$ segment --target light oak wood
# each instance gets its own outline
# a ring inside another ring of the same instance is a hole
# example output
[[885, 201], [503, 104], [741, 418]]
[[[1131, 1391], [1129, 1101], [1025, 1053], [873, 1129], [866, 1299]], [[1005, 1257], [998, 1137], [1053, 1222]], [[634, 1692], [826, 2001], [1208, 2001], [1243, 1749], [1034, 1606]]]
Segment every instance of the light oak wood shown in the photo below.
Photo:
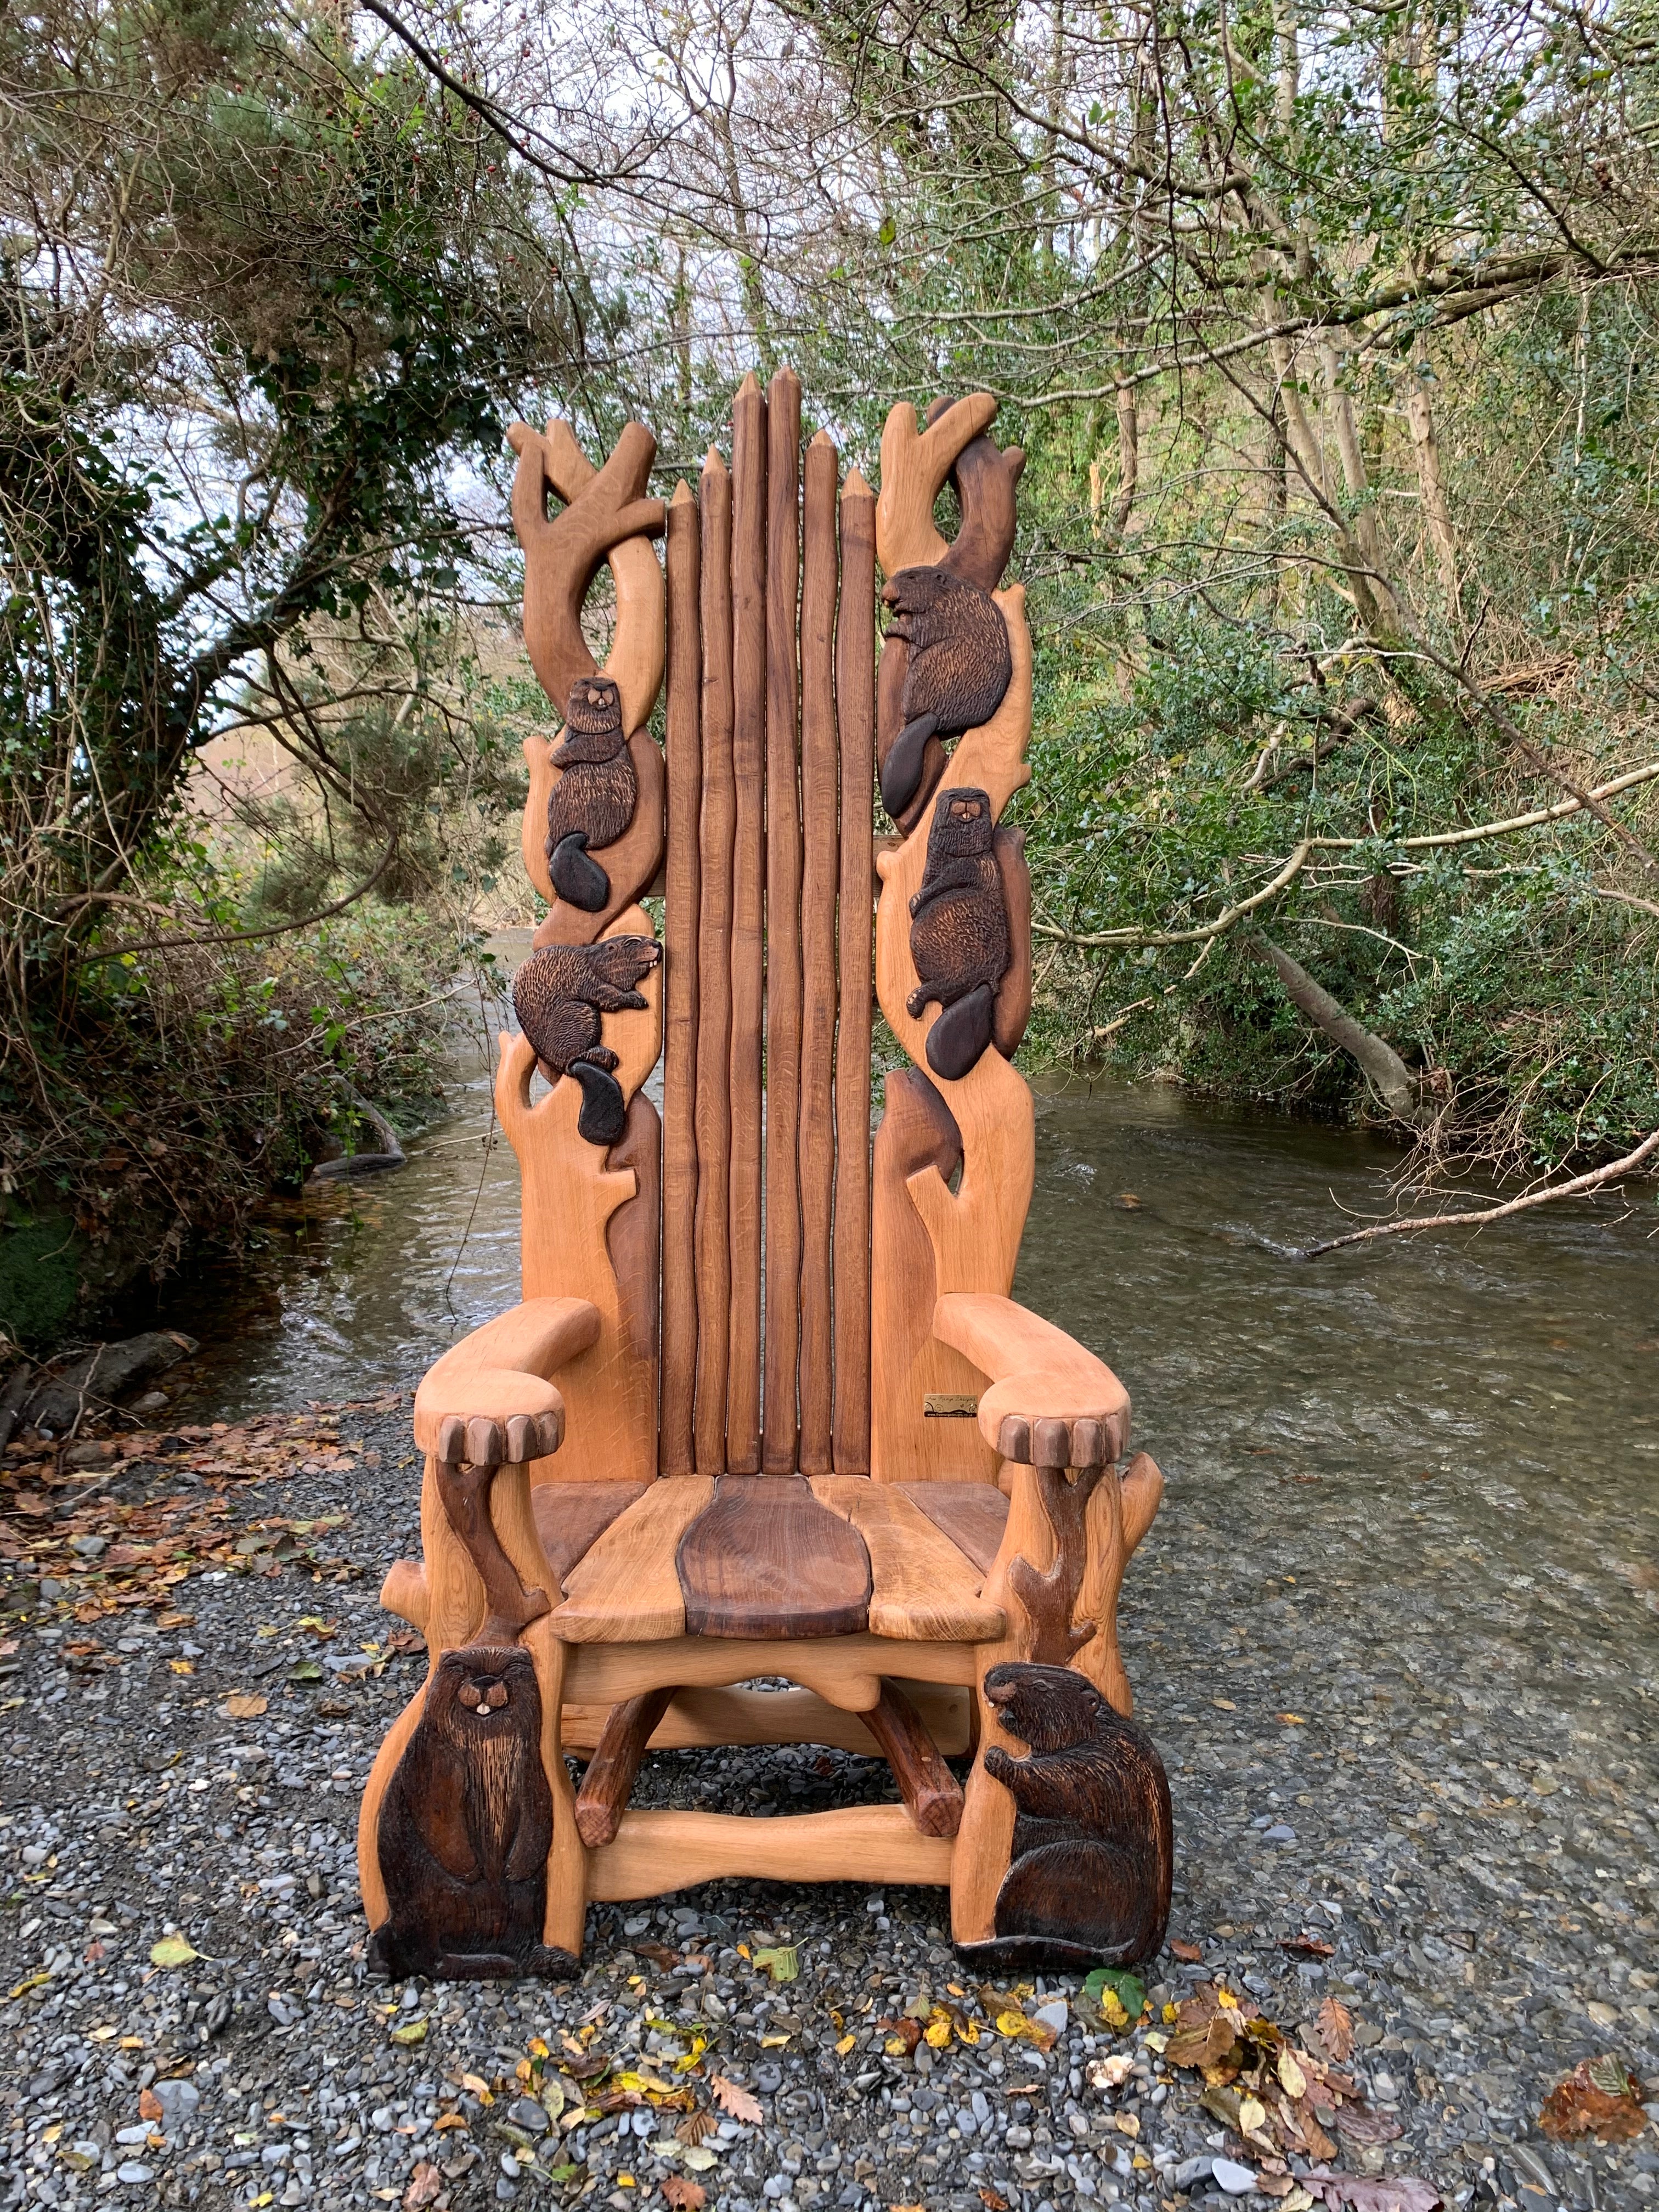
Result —
[[[838, 1710], [812, 1691], [714, 1687], [676, 1690], [672, 1703], [650, 1737], [650, 1750], [811, 1743], [876, 1759], [884, 1754], [861, 1716]], [[969, 1690], [960, 1686], [900, 1681], [900, 1685], [944, 1757], [957, 1757], [969, 1750]], [[598, 1745], [611, 1707], [565, 1704], [562, 1740], [567, 1751], [579, 1752]]]
[[963, 449], [990, 426], [998, 407], [992, 395], [975, 392], [957, 401], [922, 431], [914, 405], [901, 402], [889, 411], [881, 441], [881, 491], [876, 514], [877, 544], [883, 572], [889, 578], [903, 568], [939, 563], [948, 549], [933, 519], [937, 498]]
[[[1045, 1419], [1066, 1423], [1073, 1431], [1055, 1446], [1061, 1456], [1044, 1462], [1073, 1467], [1114, 1463], [1122, 1455], [1130, 1419], [1129, 1394], [1106, 1364], [1059, 1328], [1003, 1297], [957, 1292], [941, 1296], [933, 1311], [933, 1334], [963, 1354], [992, 1384], [981, 1396], [976, 1420], [984, 1440], [1006, 1458], [1030, 1457], [1030, 1424]], [[1028, 1433], [1025, 1450], [1016, 1449], [1004, 1428], [1010, 1419], [1024, 1421]], [[1091, 1425], [1086, 1437], [1078, 1433], [1085, 1423]]]
[[659, 1464], [664, 1474], [689, 1474], [696, 1465], [693, 1437], [697, 1329], [695, 1231], [697, 1176], [696, 1127], [698, 988], [701, 635], [700, 629], [700, 524], [690, 487], [681, 481], [670, 504], [667, 520], [668, 648], [666, 714], [667, 830], [665, 900], [665, 1039], [662, 1248], [662, 1351]]
[[642, 1092], [635, 1095], [628, 1107], [623, 1137], [608, 1152], [609, 1165], [615, 1170], [632, 1170], [636, 1177], [636, 1197], [611, 1215], [606, 1231], [606, 1255], [617, 1285], [619, 1340], [624, 1357], [638, 1363], [644, 1371], [641, 1389], [653, 1401], [658, 1398], [660, 1309], [661, 1123], [655, 1107]]
[[[611, 888], [604, 907], [591, 913], [556, 897], [532, 938], [535, 947], [555, 943], [586, 944], [611, 933], [617, 917], [651, 889], [661, 866], [665, 830], [665, 772], [662, 751], [647, 729], [639, 729], [630, 736], [628, 748], [637, 782], [637, 799], [629, 827], [613, 844], [596, 851], [593, 857], [605, 866]], [[542, 867], [544, 875], [547, 796], [557, 784], [562, 773], [546, 763], [538, 833], [544, 842]], [[532, 834], [527, 812], [525, 833], [526, 845]], [[538, 772], [532, 760], [532, 798]], [[526, 759], [530, 759], [534, 739], [526, 744]]]
[[684, 1606], [676, 1568], [676, 1549], [686, 1528], [714, 1499], [714, 1482], [707, 1477], [686, 1477], [652, 1483], [643, 1497], [609, 1527], [566, 1580], [566, 1598], [550, 1616], [558, 1637], [569, 1643], [635, 1643], [678, 1638], [684, 1629]]
[[869, 1553], [872, 1583], [868, 1617], [872, 1634], [904, 1640], [985, 1642], [999, 1639], [1005, 1627], [1002, 1610], [980, 1595], [984, 1576], [931, 1521], [896, 1488], [860, 1477], [814, 1478], [813, 1494], [856, 1527]]
[[1133, 1714], [1133, 1696], [1121, 1656], [1116, 1623], [1121, 1586], [1127, 1564], [1155, 1516], [1164, 1489], [1162, 1474], [1148, 1454], [1136, 1454], [1120, 1478], [1103, 1480], [1091, 1501], [1087, 1528], [1087, 1559], [1077, 1609], [1077, 1619], [1096, 1622], [1097, 1635], [1079, 1650], [1073, 1663], [1091, 1677], [1119, 1712]]
[[796, 1471], [798, 1432], [797, 1374], [801, 1309], [801, 1211], [796, 1147], [801, 1120], [802, 946], [802, 831], [799, 768], [797, 665], [800, 556], [799, 477], [800, 384], [792, 370], [782, 369], [771, 380], [767, 396], [766, 684], [765, 1223], [763, 1469], [774, 1475]]
[[546, 1616], [531, 1625], [523, 1639], [534, 1662], [542, 1706], [542, 1760], [552, 1797], [553, 1829], [547, 1866], [547, 1887], [543, 1942], [580, 1957], [585, 1934], [587, 1856], [576, 1822], [574, 1794], [564, 1759], [561, 1731], [569, 1648], [556, 1638]]
[[837, 1474], [862, 1474], [870, 1468], [871, 1219], [870, 1215], [871, 920], [866, 886], [871, 882], [874, 781], [874, 706], [875, 501], [856, 469], [846, 479], [840, 498], [841, 582], [836, 629], [836, 705], [841, 767], [840, 994], [836, 1073], [836, 1175], [835, 1208], [833, 1463]]
[[589, 1856], [588, 1896], [597, 1901], [619, 1901], [668, 1893], [720, 1876], [945, 1885], [950, 1879], [953, 1845], [949, 1839], [919, 1835], [902, 1806], [869, 1806], [761, 1820], [691, 1811], [641, 1811], [625, 1814], [617, 1840]]
[[726, 1389], [726, 1470], [755, 1473], [760, 1468], [761, 1315], [765, 720], [766, 716], [766, 401], [752, 371], [740, 385], [732, 411], [732, 482], [733, 765], [736, 796], [731, 968], [732, 979], [730, 1248], [731, 1253], [731, 1318]]
[[[528, 1416], [554, 1433], [564, 1429], [565, 1404], [551, 1377], [598, 1341], [601, 1323], [600, 1311], [588, 1298], [574, 1297], [541, 1297], [528, 1299], [471, 1333], [434, 1363], [417, 1388], [413, 1412], [414, 1440], [424, 1452], [437, 1449], [439, 1425], [445, 1417], [483, 1418], [504, 1426], [513, 1418]], [[538, 1433], [534, 1457], [550, 1455], [560, 1447], [556, 1434]]]
[[827, 432], [818, 432], [805, 456], [800, 625], [802, 794], [805, 849], [802, 899], [802, 963], [805, 979], [799, 1145], [803, 1247], [799, 1310], [799, 1468], [807, 1475], [828, 1474], [832, 1467], [833, 1328], [832, 1272], [836, 1133], [834, 1078], [837, 962], [836, 904], [840, 859], [838, 818], [840, 798], [834, 673], [837, 554], [837, 454]]
[[732, 484], [723, 459], [711, 447], [702, 479], [701, 616], [702, 653], [697, 1061], [695, 1132], [699, 1167], [695, 1228], [698, 1329], [694, 1431], [696, 1466], [704, 1476], [725, 1471], [731, 1291], [730, 1204], [732, 994], [731, 970], [736, 795], [732, 768]]
[[[592, 1638], [572, 1643], [566, 1694], [573, 1703], [609, 1705], [668, 1680], [684, 1688], [727, 1685], [774, 1674], [812, 1690], [841, 1711], [863, 1714], [876, 1703], [884, 1675], [908, 1681], [977, 1685], [980, 1647], [963, 1644], [903, 1643], [865, 1634], [787, 1642], [691, 1638], [624, 1643]], [[656, 1486], [674, 1494], [701, 1479]], [[559, 1624], [563, 1607], [548, 1617]]]
[[1034, 983], [1032, 948], [1030, 872], [1024, 856], [1024, 830], [999, 826], [994, 842], [1008, 924], [1011, 955], [1009, 965], [996, 994], [993, 1020], [993, 1042], [1005, 1058], [1012, 1058], [1024, 1037], [1031, 1011]]

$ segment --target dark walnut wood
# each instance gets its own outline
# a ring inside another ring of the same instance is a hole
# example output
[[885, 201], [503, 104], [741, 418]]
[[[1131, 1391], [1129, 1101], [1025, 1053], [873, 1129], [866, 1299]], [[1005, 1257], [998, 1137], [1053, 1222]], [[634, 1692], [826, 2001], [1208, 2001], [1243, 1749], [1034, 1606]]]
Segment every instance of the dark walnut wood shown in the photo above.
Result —
[[965, 1948], [965, 1954], [1005, 1964], [1058, 1966], [1136, 1964], [1156, 1954], [1164, 1938], [1171, 1894], [1173, 1837], [1170, 1798], [1162, 1759], [1146, 1732], [1116, 1712], [1091, 1681], [1071, 1668], [1007, 1662], [989, 1670], [982, 1691], [1005, 1732], [1030, 1747], [1018, 1758], [993, 1744], [984, 1753], [985, 1771], [1012, 1794], [1016, 1808], [1011, 1862], [996, 1898], [994, 1940]]
[[609, 875], [592, 854], [617, 842], [631, 823], [639, 795], [637, 775], [627, 745], [619, 690], [613, 678], [596, 674], [576, 681], [568, 696], [566, 733], [549, 757], [561, 773], [550, 795], [547, 856], [552, 883], [560, 897], [586, 913], [599, 913], [611, 894]]
[[537, 1530], [555, 1586], [559, 1588], [612, 1522], [644, 1494], [646, 1484], [625, 1482], [568, 1483], [554, 1481], [535, 1484], [531, 1492], [531, 1504]]
[[1000, 1489], [988, 1482], [963, 1483], [927, 1481], [902, 1486], [904, 1493], [983, 1573], [989, 1573], [1000, 1550], [1009, 1510], [1009, 1500]]
[[1073, 1618], [1084, 1577], [1087, 1554], [1086, 1524], [1089, 1504], [1096, 1486], [1109, 1471], [1098, 1465], [1068, 1473], [1063, 1466], [1038, 1465], [1034, 1468], [1042, 1506], [1053, 1532], [1054, 1553], [1048, 1569], [1040, 1571], [1022, 1554], [1009, 1562], [1006, 1571], [1007, 1586], [1028, 1615], [1032, 1634], [1032, 1656], [1037, 1661], [1063, 1665], [1097, 1632], [1093, 1620], [1077, 1626]]
[[641, 1760], [651, 1737], [676, 1693], [673, 1686], [659, 1687], [612, 1706], [576, 1796], [574, 1819], [583, 1843], [595, 1849], [615, 1840]]
[[623, 1135], [627, 1103], [613, 1073], [617, 1055], [600, 1042], [604, 1013], [644, 1010], [648, 1003], [635, 987], [660, 960], [661, 947], [654, 939], [627, 936], [605, 939], [588, 945], [550, 945], [536, 951], [517, 972], [514, 984], [514, 1006], [524, 1033], [536, 1049], [542, 1072], [550, 1083], [570, 1073], [584, 1092], [577, 1130], [587, 1141], [603, 1146], [616, 1144]]
[[963, 1794], [912, 1702], [892, 1682], [883, 1680], [878, 1705], [859, 1717], [876, 1740], [892, 1771], [903, 1803], [918, 1831], [928, 1836], [953, 1837], [958, 1832], [963, 1808]]
[[887, 635], [902, 639], [908, 649], [899, 708], [902, 726], [880, 766], [883, 805], [895, 819], [900, 819], [914, 800], [923, 777], [925, 749], [930, 738], [945, 741], [989, 721], [1000, 704], [1012, 676], [1011, 647], [1002, 613], [988, 593], [940, 565], [903, 569], [888, 580], [881, 596], [893, 611]]
[[568, 1978], [580, 1969], [575, 1956], [543, 1944], [547, 1862], [552, 1832], [551, 1793], [540, 1759], [541, 1702], [532, 1657], [522, 1647], [480, 1645], [444, 1653], [433, 1675], [422, 1712], [382, 1801], [375, 1834], [389, 1905], [388, 1917], [371, 1936], [370, 1967], [397, 1981], [418, 1973], [438, 1979]]
[[[439, 1492], [446, 1514], [484, 1585], [488, 1611], [478, 1636], [487, 1644], [508, 1644], [532, 1620], [550, 1611], [550, 1601], [544, 1589], [527, 1590], [500, 1542], [490, 1512], [490, 1493], [501, 1465], [487, 1462], [481, 1449], [477, 1462], [465, 1462], [440, 1454], [434, 1462]], [[479, 1423], [480, 1427], [493, 1428], [495, 1424]]]
[[986, 792], [961, 787], [941, 791], [936, 805], [922, 882], [911, 901], [910, 951], [920, 981], [907, 1002], [912, 1017], [919, 1017], [930, 1001], [938, 1001], [942, 1012], [927, 1034], [926, 1054], [935, 1075], [957, 1080], [975, 1065], [992, 1037], [997, 988], [1010, 964], [1011, 942], [1000, 869], [994, 849], [994, 820]]
[[856, 1528], [817, 1501], [805, 1479], [726, 1475], [717, 1480], [714, 1501], [689, 1525], [678, 1545], [677, 1565], [688, 1634], [729, 1638], [809, 1638], [861, 1632], [867, 1627], [871, 1573], [868, 1553]]

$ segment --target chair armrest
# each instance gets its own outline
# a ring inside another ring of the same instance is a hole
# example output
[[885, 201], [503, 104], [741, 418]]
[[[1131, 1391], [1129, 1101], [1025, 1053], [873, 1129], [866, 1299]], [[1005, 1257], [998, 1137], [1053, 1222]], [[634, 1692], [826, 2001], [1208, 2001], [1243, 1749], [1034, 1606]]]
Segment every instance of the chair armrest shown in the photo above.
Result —
[[476, 1465], [522, 1464], [556, 1451], [563, 1437], [564, 1404], [551, 1376], [598, 1340], [601, 1316], [593, 1304], [578, 1297], [542, 1297], [526, 1301], [463, 1338], [434, 1364], [418, 1386], [414, 1406], [414, 1434], [417, 1446], [447, 1461], [466, 1460]]
[[985, 1441], [1006, 1460], [1042, 1466], [1078, 1468], [1114, 1464], [1122, 1455], [1128, 1432], [1131, 1404], [1125, 1387], [1104, 1363], [1055, 1326], [999, 1295], [959, 1292], [940, 1297], [933, 1310], [933, 1334], [963, 1354], [992, 1381], [978, 1402], [977, 1420]]

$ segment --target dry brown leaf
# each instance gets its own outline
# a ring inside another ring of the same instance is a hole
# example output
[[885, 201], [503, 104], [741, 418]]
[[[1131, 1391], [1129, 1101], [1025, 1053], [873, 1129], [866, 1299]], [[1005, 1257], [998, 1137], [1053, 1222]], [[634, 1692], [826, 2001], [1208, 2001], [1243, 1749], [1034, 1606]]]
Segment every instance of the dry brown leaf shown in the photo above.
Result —
[[1201, 1964], [1202, 1954], [1199, 1945], [1173, 1938], [1168, 1945], [1172, 1955], [1183, 1963], [1191, 1964]]
[[263, 1694], [234, 1692], [227, 1697], [224, 1709], [228, 1717], [238, 1720], [252, 1719], [263, 1715], [268, 1709], [268, 1700]]
[[443, 2179], [436, 2165], [423, 2160], [416, 2165], [403, 2197], [404, 2212], [418, 2212], [418, 2209], [430, 2204], [441, 2191]]
[[707, 2193], [703, 2187], [684, 2177], [675, 2174], [667, 2177], [661, 2185], [663, 2195], [667, 2203], [678, 2212], [701, 2212], [706, 2203]]
[[163, 2107], [150, 2088], [147, 2087], [141, 2092], [138, 2105], [139, 2117], [149, 2121], [157, 2121], [163, 2118]]
[[977, 2192], [987, 2212], [1011, 2212], [1009, 2200], [993, 2186], [981, 2185]]
[[1543, 2106], [1539, 2124], [1553, 2140], [1565, 2141], [1592, 2133], [1603, 2142], [1635, 2138], [1645, 2126], [1640, 2082], [1617, 2056], [1607, 2054], [1581, 2063], [1551, 2091]]
[[695, 2147], [716, 2130], [719, 2124], [713, 2114], [706, 2109], [696, 2109], [686, 2113], [675, 2127], [674, 2133], [677, 2139], [690, 2147]]
[[1317, 2024], [1321, 2038], [1330, 2057], [1338, 2063], [1345, 2063], [1353, 2050], [1353, 2027], [1352, 2015], [1346, 2008], [1336, 1998], [1328, 1997], [1321, 2004], [1317, 2016]]
[[757, 2100], [745, 2087], [725, 2075], [717, 2074], [712, 2076], [710, 2086], [717, 2101], [732, 2118], [748, 2124], [763, 2124], [764, 2115]]
[[1314, 1960], [1329, 1959], [1335, 1953], [1334, 1945], [1320, 1936], [1304, 1931], [1295, 1936], [1280, 1940], [1278, 1948], [1295, 1956]]

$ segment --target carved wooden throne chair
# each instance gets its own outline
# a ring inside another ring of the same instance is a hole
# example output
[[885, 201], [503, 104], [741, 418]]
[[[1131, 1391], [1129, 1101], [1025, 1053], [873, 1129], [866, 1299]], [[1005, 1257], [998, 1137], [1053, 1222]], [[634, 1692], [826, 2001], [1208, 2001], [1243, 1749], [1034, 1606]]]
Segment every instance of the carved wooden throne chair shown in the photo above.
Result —
[[[362, 1806], [359, 1862], [375, 1959], [393, 1977], [557, 1974], [575, 1970], [589, 1900], [635, 1900], [725, 1875], [948, 1885], [956, 1944], [1006, 1962], [1126, 1963], [1160, 1945], [1171, 1887], [1169, 1793], [1155, 1749], [1134, 1723], [1115, 1630], [1120, 1583], [1163, 1489], [1150, 1458], [1124, 1459], [1129, 1400], [1101, 1360], [1008, 1297], [1034, 1179], [1034, 1104], [1012, 1061], [1031, 1004], [1030, 887], [1020, 835], [997, 823], [1028, 773], [1032, 656], [1021, 587], [1003, 588], [1022, 455], [992, 444], [988, 396], [890, 414], [877, 499], [821, 432], [801, 454], [799, 383], [787, 371], [737, 396], [730, 468], [716, 452], [666, 507], [645, 495], [655, 443], [635, 423], [596, 471], [565, 424], [512, 427], [528, 653], [565, 729], [532, 744], [523, 858], [550, 909], [514, 983], [520, 1034], [501, 1036], [496, 1109], [521, 1166], [523, 1302], [441, 1358], [416, 1394], [424, 1560], [392, 1565], [382, 1601], [428, 1638], [429, 1675], [380, 1748]], [[887, 1759], [899, 1802], [769, 1818], [629, 1807], [650, 1747], [816, 1742]], [[871, 1144], [872, 991], [912, 1066], [886, 1077], [884, 1112]], [[615, 639], [600, 672], [583, 635], [583, 601], [604, 564], [614, 580]], [[962, 526], [947, 546], [933, 514], [948, 478]], [[877, 562], [891, 617], [876, 672]], [[873, 839], [877, 769], [896, 836]], [[642, 1087], [665, 1046], [661, 1118]], [[665, 747], [648, 727], [666, 670]], [[639, 900], [661, 892], [663, 939]]]

